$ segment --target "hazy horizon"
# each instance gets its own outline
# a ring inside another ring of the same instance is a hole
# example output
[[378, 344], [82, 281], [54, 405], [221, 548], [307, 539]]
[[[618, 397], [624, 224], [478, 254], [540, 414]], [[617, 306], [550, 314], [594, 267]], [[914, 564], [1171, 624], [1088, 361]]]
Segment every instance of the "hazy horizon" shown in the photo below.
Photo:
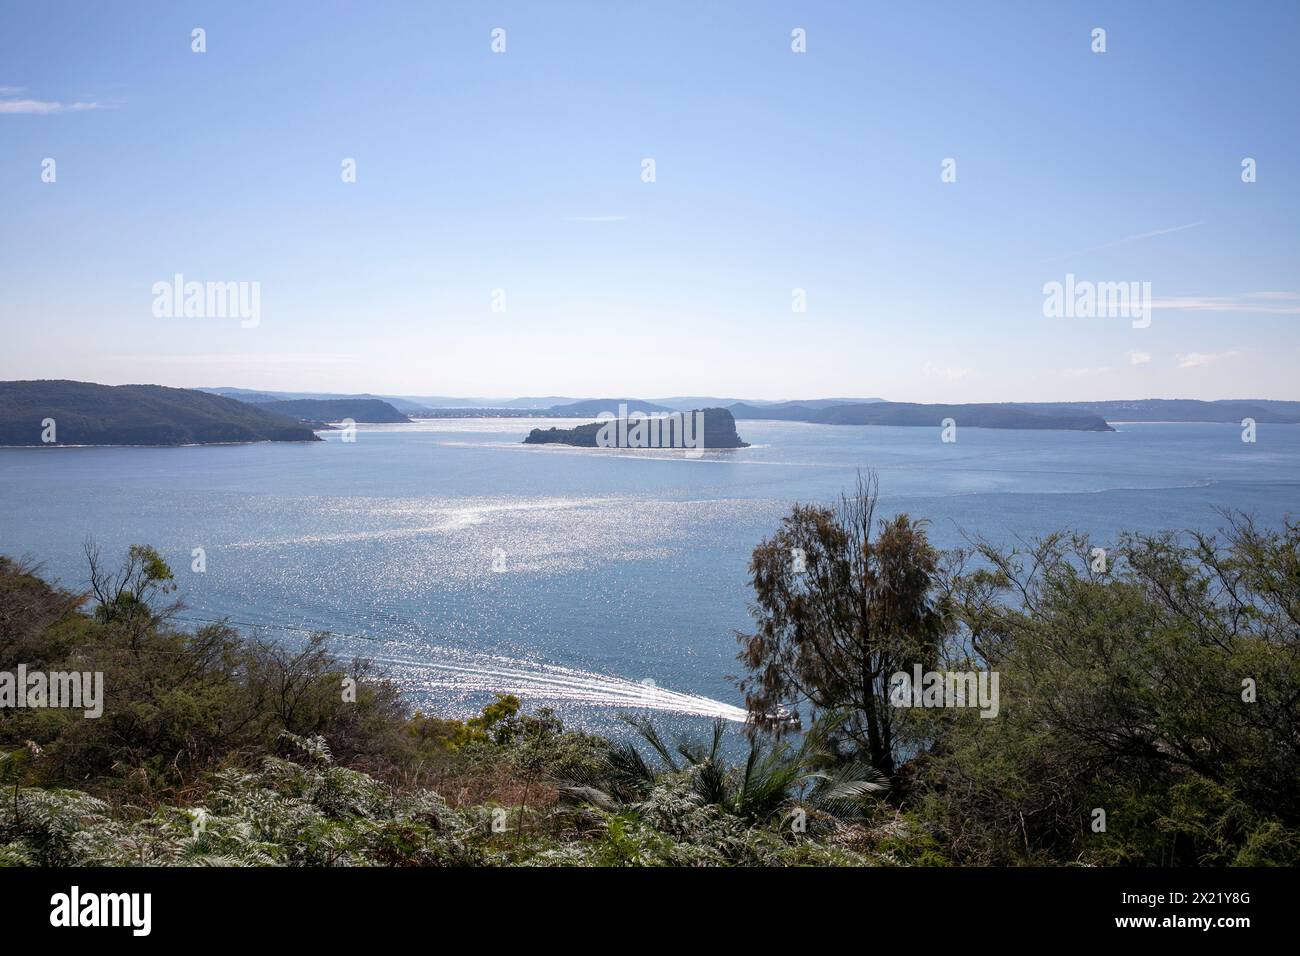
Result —
[[[1190, 395], [1104, 395], [1086, 398], [992, 398], [969, 402], [895, 398], [890, 395], [864, 395], [856, 398], [830, 394], [784, 395], [774, 398], [757, 395], [726, 395], [698, 390], [676, 394], [657, 392], [635, 394], [627, 392], [561, 394], [548, 389], [540, 393], [505, 393], [497, 395], [442, 394], [430, 392], [394, 392], [388, 389], [360, 389], [355, 392], [327, 389], [254, 388], [244, 385], [174, 385], [157, 381], [99, 381], [97, 385], [154, 385], [211, 392], [217, 389], [238, 389], [250, 392], [285, 394], [341, 395], [370, 395], [379, 398], [448, 400], [516, 402], [554, 398], [564, 402], [587, 402], [602, 399], [637, 399], [644, 402], [667, 401], [688, 398], [712, 398], [735, 402], [751, 401], [769, 403], [828, 402], [903, 402], [921, 405], [1027, 405], [1031, 403], [1121, 402], [1174, 402], [1183, 401], [1206, 402], [1256, 401], [1265, 402], [1294, 402], [1300, 399], [1257, 394], [1226, 395], [1216, 398], [1197, 398]], [[54, 376], [39, 376], [25, 381], [86, 381]]]

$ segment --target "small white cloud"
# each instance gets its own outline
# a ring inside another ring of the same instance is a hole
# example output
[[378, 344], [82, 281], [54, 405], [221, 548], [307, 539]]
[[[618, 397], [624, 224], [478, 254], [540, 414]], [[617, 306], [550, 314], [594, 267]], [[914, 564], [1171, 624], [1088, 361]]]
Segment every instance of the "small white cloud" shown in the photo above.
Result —
[[1134, 366], [1146, 364], [1151, 361], [1151, 357], [1150, 353], [1139, 351], [1130, 351], [1128, 355], [1129, 364]]
[[1218, 353], [1180, 353], [1177, 357], [1179, 368], [1193, 368], [1204, 367], [1235, 356], [1239, 354], [1239, 350], [1234, 349]]
[[922, 370], [924, 375], [929, 378], [943, 378], [952, 381], [965, 379], [971, 374], [972, 370], [968, 368], [952, 367], [938, 367], [927, 361]]

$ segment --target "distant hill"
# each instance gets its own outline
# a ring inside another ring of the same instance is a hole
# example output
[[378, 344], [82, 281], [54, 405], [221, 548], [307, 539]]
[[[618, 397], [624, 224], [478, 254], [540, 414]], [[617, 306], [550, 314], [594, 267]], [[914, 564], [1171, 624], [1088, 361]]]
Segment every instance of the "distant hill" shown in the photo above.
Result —
[[258, 407], [305, 422], [320, 423], [336, 422], [348, 419], [358, 423], [408, 423], [410, 419], [388, 402], [377, 399], [355, 398], [337, 399], [305, 399], [274, 401], [259, 403]]
[[[533, 409], [490, 407], [475, 407], [453, 406], [454, 407], [423, 408], [409, 413], [415, 418], [439, 419], [488, 418], [521, 419], [528, 418], [571, 417], [555, 415], [546, 409]], [[576, 417], [591, 417], [589, 416], [572, 416]]]
[[417, 414], [421, 412], [460, 409], [491, 409], [527, 411], [532, 410], [545, 410], [555, 405], [571, 403], [580, 400], [572, 397], [560, 396], [522, 397], [514, 398], [427, 396], [396, 396], [381, 395], [364, 397], [377, 397], [388, 401], [402, 411]]
[[[690, 410], [711, 407], [726, 407], [730, 405], [746, 401], [743, 399], [712, 396], [674, 396], [663, 398], [656, 398], [649, 400], [655, 404], [675, 410]], [[752, 399], [751, 404], [764, 404], [766, 403]]]
[[[947, 416], [972, 427], [1107, 430], [1107, 422], [1238, 422], [1248, 417], [1260, 423], [1300, 423], [1300, 402], [1258, 399], [1206, 401], [1177, 399], [1110, 400], [1093, 402], [1025, 402], [934, 404], [891, 402], [878, 398], [826, 398], [785, 401], [723, 399], [704, 396], [676, 396], [651, 400], [629, 399], [573, 399], [555, 396], [515, 398], [463, 398], [431, 396], [279, 392], [223, 387], [202, 390], [263, 405], [288, 401], [330, 401], [353, 400], [386, 402], [398, 413], [418, 417], [474, 417], [497, 418], [558, 417], [591, 418], [603, 411], [617, 413], [619, 404], [650, 414], [710, 407], [729, 407], [737, 419], [766, 419], [820, 423], [930, 426]], [[300, 409], [292, 415], [312, 421], [327, 421], [328, 411], [320, 410], [320, 418]], [[374, 420], [398, 422], [404, 419], [384, 418]], [[344, 414], [356, 421], [372, 420]]]
[[332, 401], [341, 400], [372, 400], [386, 402], [400, 412], [411, 412], [424, 408], [420, 403], [400, 398], [367, 394], [286, 392], [263, 391], [226, 387], [198, 389], [202, 391], [217, 394], [256, 404], [265, 404], [276, 402], [310, 400]]
[[[798, 403], [812, 408], [825, 408], [833, 406], [855, 404], [866, 404], [885, 403], [885, 399], [876, 397], [872, 398], [835, 398], [804, 400], [799, 400]], [[750, 403], [753, 404], [792, 404], [783, 402], [784, 403]]]
[[440, 408], [425, 408], [412, 413], [417, 417], [446, 418], [593, 418], [604, 412], [617, 415], [622, 404], [628, 412], [638, 411], [647, 414], [662, 414], [682, 410], [643, 400], [625, 399], [599, 399], [576, 401], [549, 407], [517, 407], [494, 406], [475, 407], [463, 406]]
[[448, 409], [491, 409], [544, 410], [556, 405], [571, 403], [580, 400], [572, 397], [556, 396], [505, 398], [394, 395], [276, 391], [256, 390], [232, 387], [204, 387], [197, 390], [257, 403], [273, 401], [301, 400], [374, 399], [386, 401], [400, 411], [418, 416], [421, 412]]
[[1067, 410], [1096, 414], [1112, 422], [1203, 422], [1239, 424], [1244, 417], [1252, 418], [1258, 423], [1300, 423], [1300, 402], [1288, 401], [1240, 399], [1209, 401], [1178, 399], [1143, 399], [1093, 402], [1057, 403], [1018, 403], [1017, 407], [1032, 409]]
[[197, 391], [220, 395], [251, 403], [261, 403], [292, 398], [301, 397], [297, 395], [286, 393], [265, 392], [239, 388], [198, 388]]
[[[729, 407], [736, 404], [742, 404], [760, 407], [788, 404], [793, 403], [785, 400], [764, 400], [716, 397], [717, 396], [674, 396], [670, 397], [650, 399], [652, 403], [676, 410], [686, 410], [713, 407]], [[830, 405], [870, 403], [884, 401], [879, 398], [832, 398], [826, 399], [798, 400], [797, 404], [817, 408], [825, 407]]]
[[727, 407], [737, 420], [755, 419], [815, 422], [822, 409], [799, 402], [790, 402], [767, 405], [756, 405], [749, 403], [737, 403]]
[[309, 427], [256, 405], [200, 391], [149, 385], [110, 386], [63, 380], [0, 382], [0, 445], [42, 445], [43, 419], [54, 419], [57, 445], [174, 445], [266, 441], [315, 441], [319, 439]]
[[[203, 387], [198, 390], [259, 404], [278, 401], [360, 399], [372, 399], [386, 401], [399, 411], [414, 417], [529, 417], [549, 415], [556, 417], [586, 417], [604, 410], [617, 412], [618, 401], [626, 402], [630, 410], [640, 410], [651, 413], [745, 404], [762, 407], [793, 403], [765, 400], [749, 400], [708, 396], [678, 396], [660, 399], [583, 399], [561, 396], [502, 398], [330, 393], [254, 390], [234, 387]], [[818, 408], [834, 405], [881, 402], [880, 398], [832, 398], [826, 399], [801, 400], [797, 404]]]
[[1239, 423], [1244, 418], [1252, 418], [1258, 423], [1300, 423], [1300, 402], [1251, 399], [1208, 401], [1173, 399], [1144, 399], [1089, 402], [938, 404], [884, 402], [839, 404], [823, 402], [795, 402], [764, 405], [741, 403], [729, 407], [737, 419], [766, 419], [830, 424], [934, 426], [945, 417], [954, 418], [960, 426], [996, 428], [1038, 428], [1080, 430], [1113, 430], [1108, 422], [1180, 422]]
[[487, 407], [513, 408], [520, 409], [546, 409], [561, 405], [569, 404], [582, 400], [568, 396], [538, 396], [536, 397], [525, 397], [510, 399], [490, 399], [482, 400]]
[[771, 419], [828, 424], [939, 427], [944, 418], [953, 418], [959, 426], [1010, 429], [1052, 429], [1098, 431], [1114, 431], [1100, 415], [1063, 408], [1031, 409], [1025, 406], [998, 404], [929, 404], [877, 402], [860, 404], [834, 405], [819, 408], [800, 403], [768, 406], [734, 405], [730, 409], [737, 419]]
[[[636, 426], [625, 419], [590, 423], [567, 429], [552, 427], [548, 429], [534, 428], [524, 440], [526, 444], [563, 444], [584, 447], [598, 447], [597, 437], [602, 428], [609, 428], [614, 433], [629, 434], [628, 429]], [[700, 410], [682, 410], [681, 415], [692, 415], [697, 411], [703, 412], [703, 448], [714, 449], [748, 447], [748, 443], [741, 440], [736, 430], [735, 419], [728, 410], [720, 408], [709, 408]], [[639, 446], [633, 438], [626, 447], [680, 447], [666, 442], [661, 445]], [[624, 429], [619, 432], [620, 424]]]
[[617, 399], [595, 399], [554, 406], [546, 410], [548, 414], [558, 417], [589, 417], [598, 415], [602, 412], [608, 412], [615, 415], [619, 414], [623, 405], [629, 413], [636, 411], [648, 414], [660, 414], [677, 410], [665, 406], [637, 399], [621, 398]]

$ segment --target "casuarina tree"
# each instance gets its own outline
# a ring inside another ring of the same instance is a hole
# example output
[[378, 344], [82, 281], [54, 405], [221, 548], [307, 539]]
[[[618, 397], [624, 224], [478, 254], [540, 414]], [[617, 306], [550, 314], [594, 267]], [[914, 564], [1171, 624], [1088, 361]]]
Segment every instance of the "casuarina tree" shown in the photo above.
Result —
[[929, 543], [922, 524], [902, 515], [877, 521], [877, 481], [873, 473], [859, 474], [854, 494], [843, 494], [837, 506], [795, 505], [776, 533], [754, 549], [749, 569], [756, 600], [750, 608], [757, 625], [753, 633], [737, 633], [747, 673], [739, 682], [754, 729], [782, 733], [800, 726], [801, 719], [829, 711], [842, 711], [846, 718], [838, 725], [836, 745], [845, 758], [867, 759], [876, 769], [893, 774], [897, 758], [895, 729], [898, 713], [890, 704], [890, 675], [934, 663], [950, 624], [939, 589], [939, 554]]

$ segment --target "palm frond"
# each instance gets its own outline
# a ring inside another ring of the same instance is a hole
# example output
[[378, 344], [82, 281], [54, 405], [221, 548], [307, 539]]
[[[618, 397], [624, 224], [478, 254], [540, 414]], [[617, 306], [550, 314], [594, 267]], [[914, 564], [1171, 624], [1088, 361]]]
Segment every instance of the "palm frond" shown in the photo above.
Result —
[[663, 741], [654, 725], [647, 719], [622, 714], [622, 720], [635, 729], [660, 757], [665, 763], [670, 771], [675, 772], [679, 771], [680, 767], [667, 744]]
[[810, 795], [809, 803], [816, 808], [837, 817], [852, 818], [861, 816], [865, 804], [889, 790], [891, 785], [888, 776], [867, 763], [855, 762], [830, 771], [817, 774], [817, 783]]

